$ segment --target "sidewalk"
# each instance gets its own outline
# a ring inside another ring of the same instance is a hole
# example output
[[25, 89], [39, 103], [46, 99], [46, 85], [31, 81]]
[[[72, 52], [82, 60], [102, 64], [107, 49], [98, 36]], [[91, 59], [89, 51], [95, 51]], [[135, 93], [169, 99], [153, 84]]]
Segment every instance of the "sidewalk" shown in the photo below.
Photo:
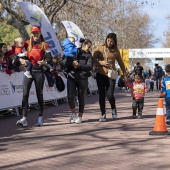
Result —
[[70, 114], [67, 102], [58, 106], [46, 107], [44, 111], [44, 127], [36, 127], [37, 118], [38, 114], [36, 110], [30, 111], [28, 114], [28, 121], [29, 127], [24, 129], [16, 127], [15, 123], [19, 118], [14, 116], [2, 117], [0, 119], [0, 169], [9, 170], [89, 170], [93, 169], [98, 170], [155, 170], [159, 169], [166, 170], [170, 170], [170, 160], [169, 162], [170, 152], [169, 146], [170, 144], [170, 136], [149, 136], [149, 132], [153, 129], [157, 105], [157, 101], [159, 94], [155, 92], [148, 92], [145, 99], [145, 106], [143, 114], [144, 115], [143, 119], [132, 119], [131, 100], [130, 93], [125, 92], [120, 90], [116, 90], [116, 99], [118, 114], [118, 119], [113, 121], [111, 118], [111, 112], [107, 101], [107, 122], [102, 123], [98, 122], [100, 115], [98, 100], [98, 95], [86, 98], [86, 106], [82, 124], [69, 124], [69, 120]]

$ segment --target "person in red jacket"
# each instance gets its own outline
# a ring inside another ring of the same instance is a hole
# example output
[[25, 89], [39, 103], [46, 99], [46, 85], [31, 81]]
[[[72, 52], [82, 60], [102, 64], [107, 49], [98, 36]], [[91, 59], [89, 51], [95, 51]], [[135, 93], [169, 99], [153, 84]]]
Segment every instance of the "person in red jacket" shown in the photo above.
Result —
[[[18, 120], [16, 124], [21, 127], [26, 127], [27, 125], [27, 123], [26, 116], [27, 118], [28, 101], [30, 89], [33, 81], [34, 81], [35, 85], [38, 102], [39, 110], [39, 114], [37, 126], [43, 126], [43, 118], [42, 120], [43, 112], [43, 103], [44, 105], [43, 96], [43, 89], [45, 77], [43, 70], [43, 65], [47, 64], [46, 63], [46, 61], [44, 61], [45, 52], [49, 49], [49, 45], [45, 42], [43, 40], [40, 27], [36, 26], [33, 26], [30, 31], [31, 33], [31, 35], [30, 40], [26, 41], [24, 45], [27, 51], [27, 56], [29, 60], [32, 64], [31, 72], [32, 78], [28, 78], [28, 77], [24, 75], [23, 80], [23, 90], [22, 109], [22, 115], [23, 115], [22, 119]], [[20, 62], [23, 64], [26, 64], [26, 60], [20, 58]]]

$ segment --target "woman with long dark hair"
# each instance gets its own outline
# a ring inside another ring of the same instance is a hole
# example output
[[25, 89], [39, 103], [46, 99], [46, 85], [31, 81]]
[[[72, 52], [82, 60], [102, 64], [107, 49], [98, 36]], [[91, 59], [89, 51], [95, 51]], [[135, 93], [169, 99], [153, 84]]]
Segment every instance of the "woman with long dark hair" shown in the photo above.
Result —
[[[72, 64], [75, 70], [75, 78], [68, 76], [67, 83], [67, 91], [68, 101], [72, 114], [70, 118], [70, 123], [82, 123], [82, 118], [84, 110], [85, 104], [84, 100], [85, 98], [85, 93], [88, 86], [88, 77], [90, 76], [90, 72], [92, 69], [93, 64], [92, 59], [92, 55], [90, 51], [92, 43], [90, 40], [86, 39], [80, 39], [80, 43], [82, 44], [78, 51], [76, 60]], [[76, 114], [75, 103], [74, 104], [76, 89], [77, 87], [78, 99], [79, 107], [78, 114]], [[66, 67], [70, 68], [69, 64], [68, 66], [67, 64]]]
[[10, 55], [11, 55], [10, 51], [8, 51], [6, 43], [0, 43], [0, 51], [3, 59], [2, 60], [2, 64], [1, 62], [2, 66], [2, 70], [8, 74], [12, 74], [12, 66], [10, 62]]
[[[29, 78], [25, 75], [23, 75], [23, 90], [22, 109], [22, 115], [23, 115], [22, 119], [18, 120], [16, 124], [19, 126], [24, 127], [28, 126], [27, 125], [27, 123], [26, 116], [27, 118], [28, 101], [30, 89], [33, 81], [34, 81], [35, 85], [38, 102], [39, 110], [39, 115], [37, 124], [38, 126], [42, 126], [43, 125], [43, 121], [42, 117], [43, 113], [43, 107], [44, 103], [43, 98], [43, 90], [44, 82], [45, 78], [43, 70], [43, 65], [45, 65], [47, 63], [44, 61], [45, 51], [49, 49], [49, 45], [45, 42], [43, 40], [40, 27], [36, 26], [33, 26], [30, 31], [31, 33], [30, 40], [26, 41], [25, 46], [25, 47], [27, 50], [27, 52], [28, 60], [31, 61], [32, 65], [31, 72], [32, 78]], [[26, 65], [26, 61], [24, 59], [20, 59], [20, 61], [23, 65], [25, 63]]]
[[99, 121], [106, 121], [106, 113], [105, 102], [105, 98], [106, 96], [111, 106], [112, 112], [112, 118], [116, 118], [117, 116], [117, 112], [116, 107], [114, 94], [115, 84], [116, 79], [112, 79], [108, 77], [108, 69], [114, 70], [116, 71], [115, 63], [116, 59], [118, 63], [124, 74], [125, 72], [125, 68], [124, 64], [120, 55], [120, 53], [117, 47], [117, 38], [115, 33], [109, 33], [106, 38], [105, 42], [103, 45], [99, 45], [96, 49], [93, 56], [94, 60], [94, 63], [96, 63], [98, 67], [96, 76], [97, 84], [99, 92], [99, 102], [101, 113], [101, 119], [100, 117]]

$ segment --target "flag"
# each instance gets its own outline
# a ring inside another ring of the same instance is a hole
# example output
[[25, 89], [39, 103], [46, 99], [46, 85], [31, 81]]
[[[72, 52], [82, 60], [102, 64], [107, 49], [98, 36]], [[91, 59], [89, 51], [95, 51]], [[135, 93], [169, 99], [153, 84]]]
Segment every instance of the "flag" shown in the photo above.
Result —
[[58, 39], [51, 24], [49, 20], [45, 14], [38, 6], [34, 4], [29, 2], [24, 2], [23, 1], [16, 3], [18, 4], [25, 15], [28, 21], [32, 25], [40, 26], [41, 30], [41, 32], [46, 43], [47, 42], [49, 44], [52, 56], [54, 56], [58, 53], [62, 54], [62, 50]]
[[78, 26], [72, 22], [70, 21], [61, 21], [63, 24], [67, 32], [68, 36], [74, 37], [75, 39], [75, 44], [78, 48], [81, 47], [80, 41], [79, 43], [80, 38], [84, 38], [84, 36], [82, 32]]

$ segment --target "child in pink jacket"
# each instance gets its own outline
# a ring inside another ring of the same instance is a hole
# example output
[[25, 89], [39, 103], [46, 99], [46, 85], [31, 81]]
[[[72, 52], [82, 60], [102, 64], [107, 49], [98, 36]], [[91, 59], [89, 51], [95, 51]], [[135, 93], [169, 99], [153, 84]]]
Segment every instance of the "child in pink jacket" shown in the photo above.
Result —
[[125, 83], [127, 87], [131, 88], [131, 95], [133, 98], [132, 108], [133, 112], [133, 118], [136, 118], [136, 113], [138, 108], [138, 118], [141, 119], [142, 117], [142, 113], [144, 105], [144, 98], [145, 94], [147, 91], [147, 87], [145, 83], [143, 81], [142, 75], [138, 74], [134, 76], [134, 82], [131, 83], [129, 82], [127, 77], [125, 77]]

